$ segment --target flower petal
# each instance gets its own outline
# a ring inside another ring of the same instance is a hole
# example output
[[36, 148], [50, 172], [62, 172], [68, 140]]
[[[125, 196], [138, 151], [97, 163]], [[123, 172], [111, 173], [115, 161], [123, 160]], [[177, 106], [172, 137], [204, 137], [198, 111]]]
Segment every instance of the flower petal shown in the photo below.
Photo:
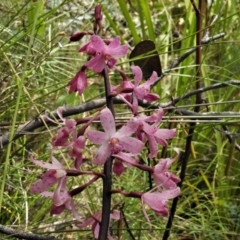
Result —
[[82, 52], [87, 51], [88, 46], [92, 43], [90, 42], [87, 43], [80, 47], [81, 48], [77, 51]]
[[152, 209], [153, 208], [157, 209], [158, 207], [159, 202], [163, 202], [164, 203], [170, 199], [172, 199], [176, 197], [180, 194], [180, 189], [178, 186], [177, 188], [163, 191], [164, 192], [147, 192], [142, 195], [142, 198], [143, 196], [145, 202], [150, 205]]
[[117, 153], [119, 154], [113, 154], [112, 156], [122, 161], [127, 165], [130, 167], [131, 166], [136, 166], [138, 162], [137, 159], [130, 158], [134, 156], [133, 154], [122, 152]]
[[115, 135], [114, 133], [114, 137], [120, 136], [119, 137], [122, 135], [123, 136], [128, 136], [135, 132], [137, 130], [139, 123], [137, 119], [135, 118], [133, 118], [129, 120], [126, 124], [121, 127]]
[[88, 83], [87, 85], [87, 78], [85, 72], [80, 72], [77, 79], [77, 90], [80, 96], [82, 94], [87, 87]]
[[158, 150], [157, 143], [154, 137], [155, 136], [147, 135], [149, 144], [150, 152], [148, 155], [149, 158], [152, 158], [157, 156]]
[[52, 157], [53, 164], [52, 164], [45, 162], [37, 160], [36, 160], [32, 157], [31, 156], [30, 160], [37, 165], [44, 168], [51, 169], [64, 169], [60, 162], [56, 159], [57, 158]]
[[59, 179], [52, 177], [45, 177], [42, 179], [40, 179], [36, 181], [36, 182], [32, 184], [30, 188], [30, 192], [34, 194], [41, 193], [45, 191], [51, 187], [52, 186], [59, 181]]
[[150, 93], [150, 90], [145, 88], [141, 87], [141, 85], [138, 87], [134, 88], [134, 93], [137, 98], [137, 99], [142, 100]]
[[112, 213], [110, 215], [110, 219], [119, 220], [120, 218], [120, 211], [114, 209]]
[[154, 71], [153, 72], [150, 78], [149, 77], [149, 81], [148, 79], [145, 83], [141, 84], [145, 87], [149, 87], [157, 81], [158, 77], [157, 73]]
[[78, 91], [79, 95], [81, 95], [83, 93], [87, 86], [87, 79], [86, 75], [84, 71], [79, 71], [74, 77], [67, 85], [69, 85], [70, 86], [69, 93], [76, 92]]
[[136, 115], [137, 115], [138, 111], [138, 99], [135, 93], [133, 93], [132, 108], [133, 113]]
[[98, 52], [102, 52], [105, 51], [106, 47], [105, 43], [103, 41], [100, 37], [96, 35], [92, 35], [91, 38], [91, 40], [90, 40], [94, 49]]
[[161, 187], [162, 186], [166, 189], [173, 189], [177, 187], [176, 182], [171, 179], [171, 176], [169, 176], [169, 177], [162, 173], [158, 174], [153, 173], [155, 174], [153, 174], [154, 182], [155, 182], [157, 186]]
[[110, 147], [108, 143], [104, 143], [104, 144], [100, 146], [100, 147], [97, 151], [95, 157], [93, 159], [93, 163], [96, 165], [102, 165], [106, 162], [107, 158], [111, 155], [111, 152]]
[[176, 129], [158, 129], [154, 134], [155, 137], [162, 139], [170, 139], [174, 137], [175, 137], [176, 133]]
[[95, 144], [96, 144], [100, 145], [109, 140], [109, 139], [108, 135], [104, 132], [102, 132], [94, 130], [88, 130], [87, 134], [87, 138], [92, 142]]
[[136, 66], [132, 66], [131, 69], [134, 75], [135, 85], [134, 83], [135, 87], [137, 87], [142, 79], [142, 69], [141, 71], [140, 67]]
[[112, 137], [116, 131], [115, 123], [114, 118], [111, 111], [107, 108], [103, 109], [100, 113], [100, 120], [104, 130], [106, 134], [110, 137]]
[[106, 48], [105, 54], [113, 57], [121, 57], [126, 55], [128, 50], [128, 46], [126, 45], [120, 45], [120, 37], [118, 36], [114, 38]]
[[125, 170], [125, 169], [121, 161], [117, 159], [115, 159], [113, 166], [113, 172], [118, 176], [120, 176]]
[[66, 188], [66, 182], [67, 178], [65, 177], [63, 178], [61, 178], [55, 191], [52, 198], [53, 202], [54, 205], [56, 206], [60, 206], [62, 205], [71, 198], [71, 197], [67, 191]]
[[149, 135], [153, 135], [158, 129], [156, 125], [154, 124], [150, 125], [144, 121], [141, 121], [142, 126], [142, 130]]
[[152, 102], [157, 100], [160, 99], [159, 95], [154, 93], [148, 93], [145, 97], [144, 95], [144, 99], [149, 102]]
[[55, 167], [55, 169], [64, 169], [64, 168], [60, 162], [53, 156], [51, 156], [51, 158], [52, 162]]
[[142, 150], [144, 146], [144, 143], [141, 141], [135, 138], [126, 136], [120, 139], [120, 143], [123, 147], [123, 148], [131, 153], [136, 154], [140, 153]]
[[151, 116], [146, 117], [145, 121], [149, 122], [153, 122], [157, 125], [160, 123], [164, 114], [164, 111], [161, 107], [159, 110], [154, 112]]
[[101, 53], [100, 53], [94, 57], [89, 61], [86, 64], [85, 62], [85, 66], [90, 68], [91, 69], [95, 72], [99, 73], [102, 72], [103, 68], [104, 69], [105, 62], [105, 58], [103, 54]]
[[142, 200], [150, 206], [154, 211], [161, 212], [161, 211], [165, 212], [165, 206], [168, 200], [177, 197], [180, 193], [180, 189], [178, 186], [177, 188], [163, 191], [164, 192], [147, 192], [142, 195]]
[[120, 46], [120, 37], [118, 36], [117, 36], [110, 42], [111, 43], [107, 46], [111, 48], [116, 48]]

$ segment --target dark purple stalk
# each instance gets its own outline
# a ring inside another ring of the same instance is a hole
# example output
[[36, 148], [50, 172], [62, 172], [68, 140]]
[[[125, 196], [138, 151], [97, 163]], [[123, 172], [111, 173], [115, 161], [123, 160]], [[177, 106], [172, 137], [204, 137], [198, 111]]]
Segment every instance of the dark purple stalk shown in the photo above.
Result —
[[[103, 177], [103, 189], [102, 210], [102, 219], [100, 225], [100, 230], [98, 240], [106, 240], [108, 235], [108, 231], [110, 218], [111, 208], [111, 199], [112, 179], [112, 164], [113, 158], [114, 157], [110, 156], [104, 165], [104, 173], [105, 177]], [[115, 116], [114, 112], [112, 95], [111, 97], [110, 92], [111, 92], [110, 88], [110, 84], [107, 66], [105, 64], [105, 67], [102, 73], [104, 78], [105, 90], [106, 103], [108, 108], [109, 108], [113, 115], [114, 116]]]

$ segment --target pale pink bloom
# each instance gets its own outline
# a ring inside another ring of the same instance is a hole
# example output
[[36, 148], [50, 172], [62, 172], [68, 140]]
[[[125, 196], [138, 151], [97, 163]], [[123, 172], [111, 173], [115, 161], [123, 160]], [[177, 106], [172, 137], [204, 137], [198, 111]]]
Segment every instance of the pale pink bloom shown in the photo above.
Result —
[[61, 179], [66, 178], [66, 171], [62, 165], [55, 157], [51, 156], [52, 162], [52, 164], [37, 160], [35, 160], [31, 155], [31, 159], [30, 160], [37, 165], [44, 168], [47, 168], [48, 170], [41, 178], [31, 185], [33, 186], [30, 187], [30, 191], [35, 194], [37, 193], [41, 193], [45, 191], [56, 183], [60, 181]]
[[81, 95], [87, 87], [88, 83], [87, 85], [87, 78], [84, 70], [80, 70], [74, 77], [74, 78], [66, 84], [69, 86], [70, 86], [69, 93], [69, 94], [73, 92], [78, 92], [79, 95]]
[[82, 136], [77, 137], [79, 138], [74, 139], [72, 143], [71, 142], [72, 149], [69, 153], [69, 154], [71, 157], [75, 157], [75, 160], [74, 165], [76, 169], [78, 169], [82, 163], [82, 150], [84, 149], [85, 145], [85, 138]]
[[[164, 113], [162, 109], [160, 109], [160, 110], [156, 112], [151, 116], [138, 116], [136, 117], [139, 123], [138, 130], [137, 128], [136, 134], [137, 138], [144, 142], [148, 139], [150, 152], [148, 156], [151, 158], [157, 156], [158, 150], [158, 144], [165, 146], [169, 143], [165, 140], [173, 138], [176, 134], [176, 129], [159, 129], [158, 126], [162, 119], [162, 117]], [[148, 123], [152, 123], [151, 125]]]
[[169, 171], [169, 169], [174, 161], [178, 158], [179, 154], [179, 149], [175, 148], [174, 149], [177, 153], [176, 157], [172, 159], [168, 158], [164, 159], [160, 159], [158, 164], [154, 166], [153, 171], [153, 177], [155, 182], [157, 186], [162, 186], [166, 188], [167, 189], [173, 189], [177, 187], [176, 183], [180, 182], [181, 180], [181, 179]]
[[168, 144], [166, 140], [168, 139], [172, 139], [176, 134], [176, 129], [158, 129], [153, 135], [147, 134], [148, 141], [150, 150], [150, 152], [148, 156], [151, 158], [156, 157], [158, 152], [158, 144], [160, 144], [163, 146], [167, 146]]
[[149, 79], [143, 83], [144, 84], [139, 85], [141, 80], [142, 80], [142, 70], [137, 66], [132, 66], [131, 69], [134, 74], [134, 79], [133, 98], [132, 105], [134, 114], [137, 114], [138, 102], [138, 100], [145, 100], [149, 102], [152, 102], [159, 99], [159, 95], [151, 93], [150, 94], [150, 89], [151, 85], [155, 83], [157, 81], [158, 77], [156, 72], [154, 71]]
[[[93, 234], [96, 239], [98, 238], [100, 229], [100, 224], [102, 216], [102, 211], [98, 211], [92, 216], [86, 220], [81, 224], [76, 224], [77, 227], [81, 228], [85, 228], [87, 226], [91, 225]], [[120, 218], [120, 212], [117, 210], [113, 210], [113, 213], [110, 214], [110, 219], [117, 220], [121, 219]], [[109, 239], [113, 239], [110, 235], [108, 231], [108, 235]]]
[[102, 132], [94, 130], [89, 130], [87, 133], [87, 137], [95, 144], [101, 145], [99, 149], [97, 150], [93, 160], [93, 163], [97, 165], [103, 165], [107, 159], [111, 154], [116, 154], [124, 150], [134, 154], [137, 154], [141, 152], [144, 146], [144, 144], [139, 140], [129, 136], [137, 130], [138, 124], [135, 118], [129, 120], [117, 133], [116, 130], [115, 122], [111, 112], [107, 107], [100, 112], [100, 120], [103, 128], [105, 132]]
[[178, 186], [177, 188], [169, 190], [166, 190], [162, 192], [147, 192], [142, 195], [141, 198], [143, 212], [148, 222], [150, 223], [150, 221], [147, 215], [144, 207], [144, 203], [146, 203], [157, 215], [162, 216], [167, 216], [168, 214], [168, 210], [166, 206], [168, 202], [169, 199], [172, 199], [176, 197], [180, 194], [180, 189]]
[[116, 61], [112, 59], [121, 57], [126, 55], [128, 50], [128, 46], [126, 45], [121, 45], [120, 42], [120, 37], [115, 37], [107, 46], [106, 44], [100, 37], [96, 35], [92, 35], [89, 43], [86, 44], [80, 48], [79, 52], [85, 51], [90, 55], [94, 56], [91, 60], [86, 63], [85, 66], [90, 68], [91, 69], [95, 72], [100, 73], [104, 68], [106, 60], [109, 67], [113, 67], [115, 65]]
[[57, 131], [57, 136], [53, 137], [52, 141], [52, 145], [53, 147], [64, 146], [69, 146], [69, 144], [68, 140], [71, 134], [74, 133], [75, 135], [76, 127], [77, 122], [73, 119], [64, 119], [64, 122], [65, 126]]
[[52, 198], [53, 205], [50, 211], [51, 214], [60, 214], [66, 209], [70, 210], [75, 218], [79, 221], [81, 221], [77, 213], [77, 211], [73, 200], [71, 195], [68, 192], [66, 188], [66, 178], [62, 178], [64, 179], [61, 179], [55, 191], [54, 192], [50, 192], [46, 191], [41, 193], [43, 196]]
[[46, 115], [46, 117], [49, 121], [55, 123], [53, 124], [58, 124], [65, 125], [65, 126], [57, 131], [57, 135], [52, 139], [52, 145], [53, 147], [64, 146], [68, 146], [68, 139], [71, 134], [75, 132], [76, 132], [76, 121], [73, 119], [65, 119], [63, 116], [64, 107], [58, 107], [56, 111], [59, 118], [62, 122], [60, 122], [60, 123], [50, 118]]

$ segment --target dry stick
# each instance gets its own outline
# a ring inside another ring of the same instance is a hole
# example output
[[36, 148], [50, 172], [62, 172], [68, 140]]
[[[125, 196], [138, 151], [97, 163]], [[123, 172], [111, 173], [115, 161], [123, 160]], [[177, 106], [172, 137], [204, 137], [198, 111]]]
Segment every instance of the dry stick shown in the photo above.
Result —
[[228, 130], [227, 126], [223, 125], [222, 127], [223, 131], [219, 130], [221, 133], [225, 134], [228, 140], [231, 145], [234, 145], [235, 149], [239, 151], [240, 151], [240, 146], [236, 143], [235, 139], [240, 136], [238, 135], [240, 134], [231, 134]]
[[[164, 108], [168, 108], [174, 111], [175, 107], [170, 108], [173, 105], [184, 99], [186, 99], [197, 94], [197, 93], [201, 93], [216, 89], [222, 88], [230, 86], [240, 86], [240, 81], [236, 80], [230, 80], [223, 83], [217, 83], [210, 86], [195, 90], [174, 99], [170, 102], [161, 104], [151, 104], [146, 101], [139, 101], [139, 105], [146, 108], [153, 109], [157, 109], [161, 107]], [[63, 112], [63, 116], [66, 117], [74, 115], [95, 109], [103, 107], [106, 103], [106, 99], [99, 99], [95, 100], [81, 104], [81, 105], [70, 107], [66, 107]], [[13, 140], [17, 139], [26, 134], [31, 134], [35, 130], [41, 127], [45, 127], [42, 121], [39, 117], [35, 119], [27, 122], [19, 127], [15, 135]], [[8, 144], [9, 142], [8, 138], [9, 134], [8, 133], [0, 137], [0, 149]], [[177, 114], [181, 113], [183, 115], [194, 115], [195, 113], [191, 111], [182, 110], [176, 108], [176, 112]], [[125, 104], [122, 100], [118, 98], [113, 98], [114, 104]], [[53, 123], [49, 121], [46, 117], [43, 117], [45, 124], [52, 125]], [[57, 119], [58, 119], [57, 111], [54, 111], [49, 117], [52, 115]]]
[[[146, 101], [139, 101], [139, 105], [146, 108], [153, 109], [164, 108], [175, 109], [175, 107], [171, 108], [171, 106], [176, 105], [180, 100], [186, 99], [199, 93], [207, 92], [208, 91], [226, 87], [231, 86], [240, 86], [240, 81], [236, 80], [230, 80], [223, 83], [217, 83], [210, 86], [191, 91], [182, 96], [176, 98], [169, 102], [160, 104], [150, 104]], [[67, 117], [102, 107], [106, 104], [106, 100], [104, 98], [95, 100], [71, 107], [66, 107], [63, 113], [63, 117]], [[24, 135], [31, 134], [35, 130], [41, 127], [45, 127], [42, 121], [39, 117], [35, 119], [27, 122], [19, 127], [15, 135], [13, 140], [17, 139]], [[9, 133], [0, 136], [0, 149], [5, 146], [9, 143], [8, 139]], [[182, 110], [178, 110], [183, 115], [194, 115], [194, 112], [190, 111]], [[113, 102], [116, 104], [124, 104], [122, 100], [118, 98], [113, 98]], [[45, 124], [52, 125], [53, 123], [49, 121], [46, 117], [43, 117]], [[57, 111], [53, 111], [49, 117], [53, 116], [58, 119]]]
[[35, 234], [31, 233], [22, 232], [0, 224], [0, 233], [2, 233], [6, 235], [20, 239], [33, 240], [57, 240], [57, 238], [53, 237], [46, 236], [40, 235]]
[[[98, 240], [106, 240], [108, 235], [111, 209], [111, 198], [112, 178], [112, 166], [113, 158], [111, 155], [107, 160], [104, 165], [104, 173], [105, 177], [103, 177], [102, 206], [102, 217], [100, 225], [100, 230]], [[109, 77], [107, 66], [105, 64], [105, 67], [102, 73], [104, 78], [105, 91], [106, 101], [107, 106], [115, 117], [113, 103], [113, 99], [111, 95], [109, 94], [111, 93]]]
[[[178, 186], [181, 188], [182, 185], [184, 180], [187, 167], [187, 163], [191, 152], [191, 145], [196, 123], [194, 122], [190, 124], [188, 134], [186, 139], [185, 152], [182, 159], [181, 164], [180, 178], [181, 180]], [[200, 46], [201, 42], [202, 18], [203, 8], [203, 4], [204, 0], [199, 0], [199, 2], [198, 9], [193, 1], [195, 0], [191, 0], [191, 2], [195, 11], [196, 15], [196, 46], [199, 46]], [[178, 202], [179, 197], [176, 197], [173, 201], [165, 231], [162, 239], [167, 240], [169, 236], [173, 221]], [[197, 47], [196, 52], [196, 89], [200, 89], [201, 87], [201, 80], [202, 76], [201, 69], [201, 60], [202, 62], [201, 48]], [[201, 106], [197, 105], [202, 103], [202, 99], [201, 94], [199, 91], [196, 95], [196, 105], [194, 108], [194, 112], [199, 112]]]

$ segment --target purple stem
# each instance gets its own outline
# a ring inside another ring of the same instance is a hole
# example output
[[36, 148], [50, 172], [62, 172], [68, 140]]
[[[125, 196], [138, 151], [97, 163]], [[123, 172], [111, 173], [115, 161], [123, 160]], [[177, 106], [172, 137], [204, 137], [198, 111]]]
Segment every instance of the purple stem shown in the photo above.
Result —
[[[114, 157], [110, 156], [104, 165], [104, 173], [105, 177], [103, 177], [103, 189], [102, 210], [102, 219], [100, 225], [100, 230], [98, 240], [106, 240], [108, 235], [108, 231], [110, 218], [111, 208], [111, 199], [112, 179], [112, 164], [113, 158]], [[114, 112], [112, 95], [111, 97], [110, 92], [111, 92], [110, 85], [110, 84], [107, 65], [106, 67], [106, 64], [102, 74], [104, 78], [106, 102], [107, 106], [110, 110], [112, 112], [113, 116], [115, 116]]]

